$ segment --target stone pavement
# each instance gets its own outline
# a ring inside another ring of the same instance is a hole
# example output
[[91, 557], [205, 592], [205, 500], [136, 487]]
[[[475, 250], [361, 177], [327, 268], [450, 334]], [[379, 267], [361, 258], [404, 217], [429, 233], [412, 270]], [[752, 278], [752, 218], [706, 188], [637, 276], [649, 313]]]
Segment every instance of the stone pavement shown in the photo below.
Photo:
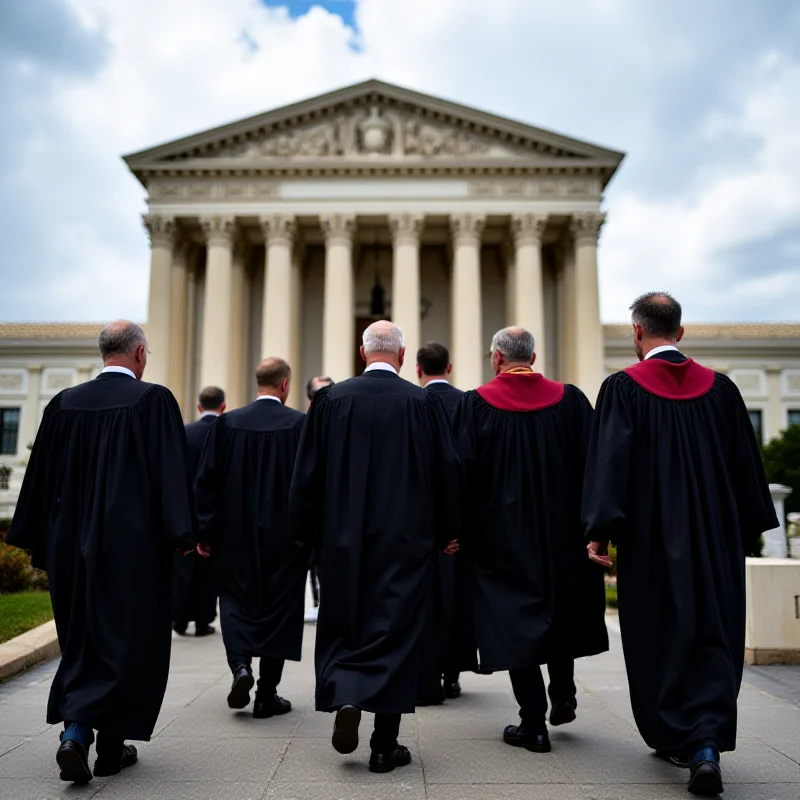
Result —
[[[45, 701], [56, 662], [49, 662], [0, 687], [0, 798], [11, 800], [164, 798], [168, 800], [396, 800], [587, 800], [656, 800], [689, 797], [685, 790], [686, 773], [655, 759], [639, 738], [630, 711], [619, 638], [611, 617], [612, 652], [578, 663], [579, 700], [578, 721], [552, 733], [553, 754], [537, 755], [505, 746], [500, 739], [503, 727], [517, 718], [507, 676], [463, 676], [464, 696], [439, 708], [425, 708], [404, 720], [401, 741], [411, 748], [414, 764], [381, 777], [367, 771], [369, 714], [362, 724], [362, 746], [350, 757], [339, 756], [329, 745], [333, 716], [313, 712], [313, 625], [306, 625], [304, 661], [287, 665], [281, 693], [294, 703], [294, 712], [284, 717], [256, 722], [247, 712], [230, 712], [225, 702], [230, 680], [219, 635], [203, 639], [175, 638], [170, 682], [154, 741], [140, 745], [141, 762], [114, 779], [96, 780], [84, 788], [59, 782], [54, 758], [59, 732], [44, 723]], [[740, 745], [736, 753], [724, 756], [725, 800], [798, 800], [800, 791], [800, 668], [775, 667], [747, 670], [740, 700]]]

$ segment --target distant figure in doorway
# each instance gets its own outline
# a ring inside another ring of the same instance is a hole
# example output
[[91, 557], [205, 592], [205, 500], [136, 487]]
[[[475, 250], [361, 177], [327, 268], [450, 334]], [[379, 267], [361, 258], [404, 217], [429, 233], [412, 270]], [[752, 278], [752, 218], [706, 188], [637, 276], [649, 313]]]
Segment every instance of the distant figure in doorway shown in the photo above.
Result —
[[573, 660], [608, 650], [603, 571], [585, 559], [584, 531], [580, 517], [580, 502], [593, 408], [579, 388], [553, 381], [532, 370], [536, 358], [533, 335], [525, 329], [511, 326], [496, 333], [490, 346], [495, 379], [465, 394], [454, 420], [459, 452], [466, 475], [465, 504], [465, 547], [471, 574], [470, 585], [472, 619], [481, 672], [509, 671], [513, 691], [520, 707], [520, 724], [505, 727], [504, 742], [539, 754], [551, 751], [547, 722], [548, 699], [540, 665], [548, 664], [551, 726], [567, 724], [575, 720], [577, 703]]
[[713, 796], [723, 791], [719, 752], [735, 750], [738, 700], [745, 649], [745, 552], [764, 532], [778, 526], [752, 424], [736, 385], [727, 377], [699, 365], [677, 349], [683, 335], [681, 305], [667, 293], [647, 293], [631, 305], [633, 342], [639, 363], [607, 378], [599, 393], [587, 466], [583, 503], [591, 559], [608, 567], [607, 543], [616, 543], [620, 623], [633, 713], [644, 742], [672, 764], [690, 769], [689, 792]]
[[[195, 622], [195, 635], [199, 637], [213, 634], [215, 630], [211, 623], [216, 618], [217, 595], [212, 562], [193, 553], [184, 557], [176, 553], [173, 577], [173, 630], [181, 636], [185, 635], [189, 622]], [[197, 409], [200, 415], [198, 420], [185, 426], [187, 443], [187, 461], [190, 481], [194, 485], [203, 447], [214, 420], [225, 411], [225, 393], [220, 387], [210, 386], [200, 391]]]
[[[337, 712], [331, 745], [343, 755], [356, 750], [362, 710], [376, 713], [371, 743], [370, 771], [382, 774], [411, 763], [410, 752], [398, 743], [401, 714], [414, 712], [436, 588], [437, 551], [451, 543], [460, 530], [457, 458], [444, 408], [436, 396], [398, 377], [405, 354], [401, 329], [389, 322], [380, 320], [365, 329], [361, 353], [367, 365], [363, 375], [320, 390], [306, 416], [291, 491], [292, 533], [303, 542], [321, 545], [325, 579], [325, 601], [320, 607], [316, 641], [317, 711]], [[447, 506], [440, 498], [457, 498]]]
[[[104, 369], [96, 379], [60, 392], [48, 403], [33, 447], [7, 543], [31, 550], [33, 565], [47, 571], [61, 657], [50, 692], [46, 721], [65, 724], [56, 757], [62, 780], [79, 783], [114, 775], [137, 761], [137, 750], [124, 740], [150, 740], [167, 686], [171, 644], [170, 586], [172, 550], [192, 551], [195, 539], [184, 427], [176, 400], [167, 388], [141, 381], [147, 360], [147, 341], [142, 327], [120, 320], [105, 327], [98, 338]], [[97, 731], [94, 772], [89, 768], [88, 752]]]
[[300, 661], [303, 630], [303, 613], [308, 550], [294, 542], [290, 534], [288, 514], [289, 490], [304, 414], [286, 407], [291, 377], [290, 366], [280, 358], [267, 358], [256, 368], [257, 399], [245, 407], [228, 412], [213, 423], [201, 458], [196, 487], [196, 499], [200, 529], [198, 550], [202, 556], [211, 553], [217, 575], [223, 640], [233, 678], [227, 706], [243, 710], [250, 702], [250, 692], [255, 683], [251, 659], [260, 656], [260, 672], [253, 713], [254, 718], [266, 718], [290, 712], [291, 703], [276, 694], [286, 660]]
[[[445, 699], [455, 699], [461, 695], [460, 672], [463, 665], [469, 662], [465, 636], [466, 615], [464, 587], [463, 551], [450, 555], [440, 552], [438, 561], [440, 594], [436, 608], [437, 616], [436, 635], [427, 650], [420, 689], [420, 705], [438, 705]], [[449, 377], [453, 370], [448, 349], [442, 343], [432, 342], [420, 348], [416, 355], [416, 372], [420, 385], [438, 396], [442, 401], [449, 418], [453, 417], [464, 393], [450, 384]]]

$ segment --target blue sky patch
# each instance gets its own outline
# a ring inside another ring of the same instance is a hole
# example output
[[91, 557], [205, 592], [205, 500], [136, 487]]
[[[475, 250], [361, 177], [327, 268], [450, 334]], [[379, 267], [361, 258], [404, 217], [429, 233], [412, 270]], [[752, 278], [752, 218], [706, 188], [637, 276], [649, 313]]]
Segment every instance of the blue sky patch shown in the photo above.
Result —
[[340, 17], [348, 27], [356, 29], [354, 14], [355, 10], [355, 0], [262, 0], [263, 4], [271, 7], [287, 7], [291, 18], [297, 18], [306, 15], [312, 7], [319, 6]]

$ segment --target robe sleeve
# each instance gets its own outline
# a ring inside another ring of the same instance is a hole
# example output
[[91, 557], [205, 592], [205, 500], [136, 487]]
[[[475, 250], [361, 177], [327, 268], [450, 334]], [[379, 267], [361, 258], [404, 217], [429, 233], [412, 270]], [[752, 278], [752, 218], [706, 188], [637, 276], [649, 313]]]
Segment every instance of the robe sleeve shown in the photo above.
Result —
[[624, 383], [630, 378], [620, 373], [607, 378], [599, 393], [590, 435], [585, 469], [582, 506], [582, 514], [588, 541], [610, 541], [617, 544], [625, 529], [629, 504], [629, 474], [633, 453], [634, 423], [632, 406]]
[[30, 551], [33, 567], [46, 569], [45, 541], [47, 512], [52, 498], [47, 496], [48, 468], [51, 462], [52, 435], [55, 419], [60, 408], [61, 397], [57, 394], [47, 405], [32, 448], [10, 529], [6, 538], [6, 543]]
[[214, 544], [219, 535], [219, 527], [223, 512], [225, 477], [223, 473], [224, 449], [223, 434], [227, 423], [221, 414], [213, 423], [202, 448], [194, 488], [199, 531], [198, 538], [201, 542]]
[[328, 387], [324, 387], [317, 392], [305, 417], [298, 447], [290, 490], [289, 507], [290, 529], [292, 538], [297, 542], [309, 546], [321, 547], [325, 513], [325, 463], [326, 451], [323, 428], [326, 409]]
[[732, 463], [733, 483], [743, 542], [746, 552], [752, 552], [761, 535], [766, 531], [780, 527], [771, 497], [761, 455], [745, 404], [736, 385], [724, 375], [716, 379], [722, 379], [733, 397], [733, 411], [729, 426], [733, 441]]
[[452, 417], [452, 425], [461, 472], [461, 485], [463, 528], [460, 540], [467, 545], [471, 535], [471, 525], [478, 517], [480, 490], [477, 474], [477, 443], [476, 422], [474, 414], [474, 392], [465, 392]]
[[434, 428], [434, 440], [436, 445], [434, 471], [435, 489], [434, 496], [445, 501], [436, 503], [435, 509], [438, 544], [443, 547], [452, 541], [462, 538], [462, 524], [461, 505], [462, 489], [461, 470], [452, 427], [443, 403], [435, 393], [428, 393], [426, 401]]
[[196, 520], [194, 515], [191, 482], [189, 475], [185, 429], [177, 402], [169, 390], [155, 384], [143, 396], [139, 403], [141, 410], [145, 411], [148, 460], [154, 495], [159, 505], [158, 518], [162, 536], [170, 547], [178, 549], [193, 549], [196, 539]]

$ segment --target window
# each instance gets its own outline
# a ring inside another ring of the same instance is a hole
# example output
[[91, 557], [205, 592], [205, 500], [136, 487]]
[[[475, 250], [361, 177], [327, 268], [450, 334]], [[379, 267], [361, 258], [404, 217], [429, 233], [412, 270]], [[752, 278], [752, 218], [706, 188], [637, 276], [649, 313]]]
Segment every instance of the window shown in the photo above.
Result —
[[16, 455], [17, 449], [20, 414], [20, 408], [0, 408], [0, 455]]
[[748, 410], [748, 415], [753, 426], [757, 442], [763, 445], [762, 426], [762, 410]]
[[788, 412], [788, 428], [796, 425], [800, 425], [800, 409], [790, 409]]

